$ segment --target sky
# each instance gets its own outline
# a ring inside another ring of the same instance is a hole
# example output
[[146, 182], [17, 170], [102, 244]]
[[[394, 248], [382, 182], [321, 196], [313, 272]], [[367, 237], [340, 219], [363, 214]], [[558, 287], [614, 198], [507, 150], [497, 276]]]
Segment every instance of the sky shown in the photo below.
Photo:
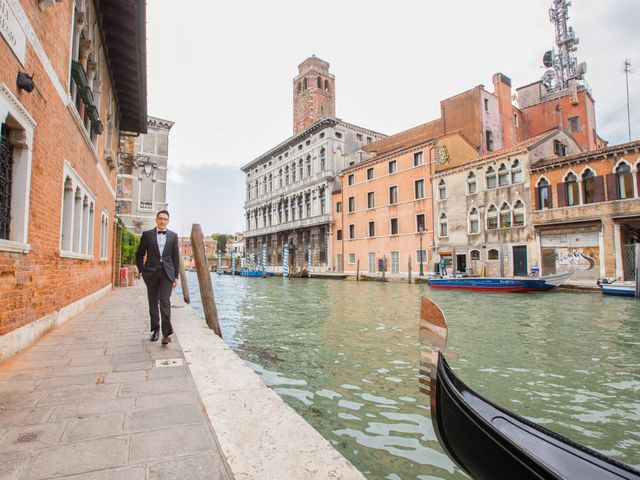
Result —
[[[542, 55], [554, 45], [554, 31], [547, 12], [553, 0], [442, 0], [325, 0], [314, 2], [287, 0], [200, 1], [148, 0], [147, 5], [148, 114], [176, 122], [170, 133], [168, 199], [173, 231], [188, 235], [193, 223], [200, 223], [205, 233], [230, 233], [244, 229], [245, 182], [240, 167], [292, 135], [292, 82], [299, 64], [313, 54], [329, 62], [336, 79], [336, 116], [348, 122], [386, 134], [395, 133], [439, 117], [439, 101], [482, 83], [492, 92], [492, 75], [499, 71], [511, 78], [513, 89], [538, 80], [542, 74]], [[632, 139], [640, 137], [640, 10], [637, 0], [572, 0], [569, 22], [579, 39], [577, 61], [588, 63], [586, 78], [595, 99], [598, 133], [612, 144], [628, 141], [626, 89], [622, 63], [628, 58], [637, 72], [629, 75]]]

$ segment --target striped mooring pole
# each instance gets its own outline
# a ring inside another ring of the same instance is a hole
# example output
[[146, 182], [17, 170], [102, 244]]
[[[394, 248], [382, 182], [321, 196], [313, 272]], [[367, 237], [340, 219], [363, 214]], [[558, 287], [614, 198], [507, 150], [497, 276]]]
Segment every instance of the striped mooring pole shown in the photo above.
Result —
[[265, 272], [266, 272], [267, 268], [267, 245], [265, 244], [263, 244], [262, 249], [262, 271]]
[[235, 250], [232, 250], [231, 259], [232, 264], [231, 266], [232, 276], [236, 275], [235, 274], [236, 268], [236, 254]]
[[218, 259], [217, 272], [219, 275], [222, 274], [222, 252], [220, 248], [218, 251]]
[[311, 247], [308, 247], [307, 256], [308, 269], [307, 267], [308, 272], [311, 272], [312, 262], [312, 255], [313, 255]]
[[285, 278], [289, 276], [289, 268], [288, 264], [289, 256], [289, 249], [288, 244], [284, 244], [283, 261], [283, 277], [286, 277]]

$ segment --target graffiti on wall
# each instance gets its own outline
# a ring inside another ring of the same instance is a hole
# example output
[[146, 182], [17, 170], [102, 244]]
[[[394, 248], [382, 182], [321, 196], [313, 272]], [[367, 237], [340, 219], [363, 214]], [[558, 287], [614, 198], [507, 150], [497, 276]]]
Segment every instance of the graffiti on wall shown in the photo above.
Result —
[[568, 270], [592, 270], [597, 265], [599, 265], [599, 247], [566, 247], [564, 248], [556, 248], [556, 266], [562, 266]]

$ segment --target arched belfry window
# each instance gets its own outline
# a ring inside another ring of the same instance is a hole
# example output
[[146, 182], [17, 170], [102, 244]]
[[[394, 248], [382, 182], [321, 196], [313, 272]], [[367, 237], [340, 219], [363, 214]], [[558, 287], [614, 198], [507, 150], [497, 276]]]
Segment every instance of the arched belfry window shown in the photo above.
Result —
[[301, 86], [301, 82], [298, 82], [297, 85], [297, 93], [300, 94], [301, 92], [302, 87]]
[[303, 81], [303, 89], [306, 90], [307, 90], [308, 87], [308, 83], [307, 78], [304, 78]]
[[325, 88], [325, 92], [328, 93], [330, 93], [330, 84], [328, 80], [325, 80], [324, 84]]
[[318, 89], [322, 89], [322, 81], [321, 77], [317, 77], [317, 87]]

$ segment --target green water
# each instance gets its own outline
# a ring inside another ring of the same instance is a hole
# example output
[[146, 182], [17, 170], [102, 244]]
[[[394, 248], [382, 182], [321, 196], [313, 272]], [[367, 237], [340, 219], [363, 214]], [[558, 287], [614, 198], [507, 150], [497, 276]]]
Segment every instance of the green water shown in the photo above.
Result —
[[[417, 390], [419, 296], [431, 297], [441, 306], [449, 323], [449, 349], [460, 353], [458, 359], [450, 361], [464, 381], [480, 393], [502, 405], [572, 439], [629, 464], [640, 467], [640, 300], [604, 297], [597, 293], [494, 294], [432, 291], [426, 285], [276, 278], [260, 279], [213, 275], [214, 287], [224, 340], [291, 406], [370, 479], [457, 479], [466, 477], [442, 451], [435, 436], [429, 414], [428, 399]], [[189, 279], [193, 308], [202, 313], [195, 274], [190, 274]]]

